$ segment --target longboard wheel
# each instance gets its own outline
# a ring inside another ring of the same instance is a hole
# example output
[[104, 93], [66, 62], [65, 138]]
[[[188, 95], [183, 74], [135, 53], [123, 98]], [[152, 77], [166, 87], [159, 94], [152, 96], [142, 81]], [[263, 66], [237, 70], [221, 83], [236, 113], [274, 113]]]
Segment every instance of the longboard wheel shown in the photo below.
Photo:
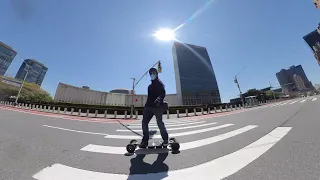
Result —
[[132, 144], [128, 144], [126, 147], [126, 150], [130, 153], [134, 153], [134, 152], [136, 148], [136, 146]]
[[137, 140], [131, 140], [129, 144], [137, 144]]
[[180, 147], [180, 144], [178, 143], [172, 143], [171, 146], [172, 150], [175, 151], [179, 151]]

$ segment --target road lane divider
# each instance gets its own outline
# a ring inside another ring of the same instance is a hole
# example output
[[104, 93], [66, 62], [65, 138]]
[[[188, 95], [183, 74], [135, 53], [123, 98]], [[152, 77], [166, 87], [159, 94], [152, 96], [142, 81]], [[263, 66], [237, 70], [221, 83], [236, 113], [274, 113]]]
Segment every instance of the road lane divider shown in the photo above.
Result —
[[76, 130], [64, 128], [52, 126], [46, 125], [41, 125], [48, 128], [57, 129], [65, 131], [74, 132], [86, 134], [99, 135], [106, 136], [109, 134], [103, 133], [90, 132], [84, 131]]

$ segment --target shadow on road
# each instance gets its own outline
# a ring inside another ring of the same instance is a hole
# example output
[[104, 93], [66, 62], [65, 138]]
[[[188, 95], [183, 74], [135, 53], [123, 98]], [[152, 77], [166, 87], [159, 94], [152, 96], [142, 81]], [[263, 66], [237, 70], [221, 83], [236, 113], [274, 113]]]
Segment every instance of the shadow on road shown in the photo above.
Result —
[[164, 162], [168, 155], [168, 153], [160, 153], [162, 154], [158, 154], [158, 156], [155, 162], [151, 164], [144, 162], [143, 159], [144, 159], [146, 155], [145, 154], [141, 155], [138, 155], [130, 160], [131, 163], [130, 172], [129, 176], [127, 180], [141, 180], [150, 179], [151, 177], [144, 177], [144, 174], [151, 173], [157, 173], [159, 174], [154, 174], [152, 175], [152, 180], [160, 180], [168, 176], [167, 173], [169, 169], [168, 165], [164, 163]]

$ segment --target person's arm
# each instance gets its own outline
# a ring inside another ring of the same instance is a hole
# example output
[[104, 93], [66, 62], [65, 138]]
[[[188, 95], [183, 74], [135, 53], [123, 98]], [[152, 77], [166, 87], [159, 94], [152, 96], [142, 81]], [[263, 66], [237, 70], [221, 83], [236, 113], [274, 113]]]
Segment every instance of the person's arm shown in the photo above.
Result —
[[161, 82], [160, 81], [159, 93], [160, 91], [160, 96], [162, 99], [163, 101], [166, 95], [165, 87], [163, 83]]

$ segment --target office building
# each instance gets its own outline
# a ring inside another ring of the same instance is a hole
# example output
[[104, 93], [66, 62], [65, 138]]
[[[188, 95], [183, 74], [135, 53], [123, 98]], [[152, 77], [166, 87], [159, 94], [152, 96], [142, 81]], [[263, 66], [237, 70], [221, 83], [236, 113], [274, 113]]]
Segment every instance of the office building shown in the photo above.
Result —
[[318, 31], [316, 30], [313, 31], [305, 36], [303, 38], [310, 48], [318, 64], [320, 65], [320, 35]]
[[173, 57], [175, 73], [176, 85], [177, 93], [180, 104], [187, 105], [201, 105], [209, 103], [212, 104], [221, 103], [220, 95], [214, 71], [206, 48], [194, 45], [175, 42], [172, 49], [173, 53]]
[[313, 89], [312, 83], [309, 81], [301, 65], [297, 65], [299, 66], [292, 66], [288, 69], [282, 69], [280, 72], [276, 73], [276, 76], [282, 89], [285, 94], [289, 94], [293, 92], [299, 91], [299, 89], [296, 83], [295, 84], [294, 75], [300, 76], [297, 78], [301, 79], [306, 89]]
[[[36, 61], [37, 60], [30, 59], [26, 59], [22, 64], [18, 72], [17, 73], [15, 78], [17, 79], [24, 80], [24, 77], [26, 82], [38, 84], [40, 87], [42, 83], [47, 72], [48, 68], [43, 65], [43, 64]], [[26, 73], [28, 72], [28, 74]], [[27, 74], [27, 77], [26, 75]]]
[[299, 91], [302, 91], [307, 89], [302, 79], [299, 75], [295, 74], [294, 73], [293, 78], [294, 82], [296, 86]]
[[16, 51], [15, 51], [9, 46], [1, 42], [0, 43], [0, 76], [6, 75], [5, 74], [6, 72], [11, 63], [15, 57], [17, 53]]

